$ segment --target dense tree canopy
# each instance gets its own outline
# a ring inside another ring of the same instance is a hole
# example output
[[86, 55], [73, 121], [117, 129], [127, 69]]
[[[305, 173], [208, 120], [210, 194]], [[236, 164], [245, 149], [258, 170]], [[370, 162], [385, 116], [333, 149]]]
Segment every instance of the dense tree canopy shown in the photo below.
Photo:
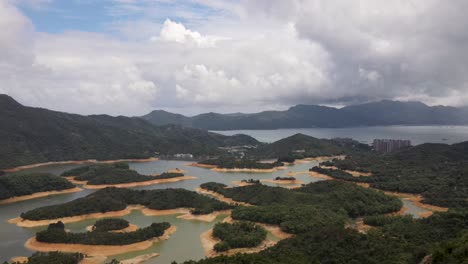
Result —
[[244, 248], [255, 247], [259, 245], [262, 241], [266, 239], [267, 233], [265, 229], [259, 226], [249, 222], [237, 222], [233, 223], [218, 223], [214, 226], [213, 231], [213, 237], [220, 239], [221, 241], [214, 246], [214, 250], [218, 252], [226, 251], [230, 249], [239, 248]]
[[80, 167], [63, 172], [61, 176], [74, 176], [76, 180], [83, 181], [87, 181], [87, 184], [93, 185], [114, 184], [126, 183], [135, 182], [140, 182], [153, 180], [160, 179], [165, 179], [184, 176], [184, 174], [180, 173], [170, 173], [166, 172], [160, 175], [154, 176], [148, 176], [139, 174], [137, 171], [130, 169], [128, 163], [116, 163], [112, 164], [100, 164]]
[[85, 197], [61, 204], [37, 208], [24, 213], [20, 217], [30, 220], [35, 220], [54, 219], [63, 217], [83, 215], [93, 213], [100, 213], [123, 210], [129, 205], [140, 204], [152, 209], [162, 210], [180, 208], [194, 208], [193, 213], [200, 214], [206, 214], [215, 211], [224, 210], [232, 207], [227, 204], [194, 192], [183, 189], [141, 190], [135, 190], [119, 188], [106, 188], [97, 191]]
[[165, 230], [169, 228], [170, 224], [166, 222], [160, 223], [152, 223], [149, 227], [141, 228], [133, 232], [111, 233], [113, 232], [97, 232], [75, 233], [67, 232], [64, 227], [64, 225], [55, 225], [53, 224], [49, 225], [48, 229], [36, 233], [36, 237], [37, 241], [48, 243], [80, 244], [87, 245], [126, 245], [136, 243], [154, 238], [163, 235]]
[[0, 177], [0, 199], [5, 199], [17, 196], [29, 195], [35, 193], [39, 192], [54, 191], [59, 191], [76, 187], [65, 179], [51, 174], [45, 173], [19, 173], [17, 174], [13, 174]]

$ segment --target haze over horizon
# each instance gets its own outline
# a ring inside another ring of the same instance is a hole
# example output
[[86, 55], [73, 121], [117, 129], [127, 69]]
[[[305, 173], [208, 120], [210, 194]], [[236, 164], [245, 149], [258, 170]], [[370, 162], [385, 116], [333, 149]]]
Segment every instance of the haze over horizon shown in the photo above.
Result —
[[429, 105], [465, 106], [468, 102], [468, 32], [464, 29], [468, 19], [464, 13], [468, 6], [468, 1], [456, 0], [449, 3], [440, 0], [386, 1], [329, 1], [319, 0], [269, 1], [191, 0], [187, 1], [85, 0], [60, 1], [56, 0], [0, 0], [0, 93], [8, 94], [25, 105], [81, 114], [142, 115], [156, 109], [189, 115], [208, 112], [233, 113], [250, 113], [265, 110], [284, 110], [296, 104], [313, 104], [339, 106], [384, 100], [420, 101]]

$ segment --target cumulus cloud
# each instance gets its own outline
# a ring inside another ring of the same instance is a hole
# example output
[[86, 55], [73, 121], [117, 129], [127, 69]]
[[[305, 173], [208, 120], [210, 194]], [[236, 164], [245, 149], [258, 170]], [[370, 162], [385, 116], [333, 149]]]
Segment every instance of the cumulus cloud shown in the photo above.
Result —
[[[139, 115], [158, 107], [184, 113], [212, 111], [228, 112], [283, 108], [299, 103], [320, 104], [350, 104], [382, 99], [417, 100], [432, 104], [465, 105], [468, 99], [468, 34], [464, 27], [468, 22], [463, 12], [468, 8], [468, 2], [461, 0], [451, 1], [450, 5], [440, 0], [389, 1], [361, 0], [353, 1], [297, 0], [227, 1], [195, 0], [188, 3], [178, 0], [168, 4], [164, 1], [120, 1], [113, 1], [112, 15], [128, 12], [142, 15], [136, 20], [130, 19], [111, 24], [110, 31], [93, 33], [76, 31], [52, 34], [36, 31], [32, 22], [20, 12], [14, 2], [0, 1], [0, 25], [4, 30], [0, 34], [0, 92], [11, 94], [24, 103], [72, 112]], [[168, 15], [160, 23], [153, 19]], [[164, 14], [158, 13], [158, 5], [162, 5]], [[49, 1], [27, 1], [44, 4]], [[204, 21], [200, 12], [208, 17]]]
[[167, 41], [170, 41], [185, 44], [192, 44], [201, 47], [214, 47], [217, 41], [224, 38], [213, 36], [203, 36], [198, 32], [187, 29], [185, 27], [183, 24], [171, 21], [170, 19], [166, 19], [161, 30], [159, 38], [154, 36], [150, 38], [152, 41], [156, 41], [160, 39]]

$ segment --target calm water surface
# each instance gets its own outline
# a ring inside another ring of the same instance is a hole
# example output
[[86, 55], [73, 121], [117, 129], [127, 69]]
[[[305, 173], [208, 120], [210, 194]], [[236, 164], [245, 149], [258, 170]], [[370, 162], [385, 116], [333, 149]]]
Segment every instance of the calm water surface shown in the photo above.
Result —
[[[168, 264], [172, 261], [182, 261], [191, 259], [195, 260], [204, 258], [203, 251], [200, 242], [200, 234], [210, 229], [218, 221], [222, 220], [223, 216], [218, 217], [216, 221], [209, 223], [198, 221], [190, 221], [178, 219], [174, 216], [144, 216], [139, 211], [135, 211], [123, 218], [140, 227], [145, 227], [152, 223], [165, 221], [169, 222], [177, 227], [177, 232], [171, 236], [168, 240], [157, 243], [147, 250], [111, 257], [119, 259], [128, 259], [139, 255], [156, 252], [161, 255], [147, 262], [151, 264]], [[265, 174], [235, 173], [221, 173], [201, 168], [186, 166], [190, 162], [180, 161], [156, 161], [147, 163], [131, 163], [130, 167], [143, 174], [150, 174], [161, 173], [171, 169], [178, 168], [187, 171], [187, 175], [199, 177], [193, 180], [134, 188], [139, 189], [183, 188], [193, 190], [203, 183], [213, 181], [231, 185], [232, 181], [252, 178], [257, 179], [272, 179], [278, 176], [284, 176], [289, 172], [297, 172], [306, 171], [319, 163], [315, 162], [292, 165], [288, 169]], [[77, 193], [53, 196], [15, 203], [7, 205], [0, 205], [0, 263], [14, 256], [28, 256], [33, 253], [24, 248], [23, 244], [38, 231], [47, 227], [31, 228], [23, 228], [7, 223], [7, 220], [18, 216], [23, 212], [42, 206], [57, 204], [73, 200], [88, 195], [94, 191], [88, 190]], [[53, 165], [29, 170], [34, 171], [49, 172], [57, 174], [80, 165]], [[96, 220], [88, 220], [80, 222], [67, 224], [66, 228], [76, 231], [84, 231], [86, 226], [93, 224]], [[306, 183], [314, 182], [320, 179], [310, 177], [306, 174], [298, 174], [296, 178]], [[406, 213], [416, 214], [422, 210], [404, 201], [406, 206], [411, 209]], [[267, 184], [273, 186], [276, 184]]]
[[425, 143], [445, 143], [449, 144], [456, 143], [468, 140], [468, 126], [376, 126], [374, 127], [333, 128], [315, 128], [293, 129], [261, 130], [242, 130], [220, 131], [213, 131], [224, 135], [245, 134], [249, 135], [262, 142], [270, 143], [295, 134], [300, 133], [319, 138], [325, 138], [346, 137], [354, 139], [367, 144], [372, 143], [373, 139], [379, 138], [392, 139], [406, 139], [411, 140], [413, 145]]

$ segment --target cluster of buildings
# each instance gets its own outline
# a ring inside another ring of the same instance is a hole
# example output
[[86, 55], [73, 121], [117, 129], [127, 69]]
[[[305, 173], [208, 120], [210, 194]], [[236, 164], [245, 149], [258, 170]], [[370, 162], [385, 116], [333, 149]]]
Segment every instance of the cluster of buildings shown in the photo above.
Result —
[[411, 142], [410, 140], [390, 139], [374, 139], [373, 144], [373, 149], [378, 152], [387, 153], [395, 151], [399, 149], [405, 148], [411, 146]]

